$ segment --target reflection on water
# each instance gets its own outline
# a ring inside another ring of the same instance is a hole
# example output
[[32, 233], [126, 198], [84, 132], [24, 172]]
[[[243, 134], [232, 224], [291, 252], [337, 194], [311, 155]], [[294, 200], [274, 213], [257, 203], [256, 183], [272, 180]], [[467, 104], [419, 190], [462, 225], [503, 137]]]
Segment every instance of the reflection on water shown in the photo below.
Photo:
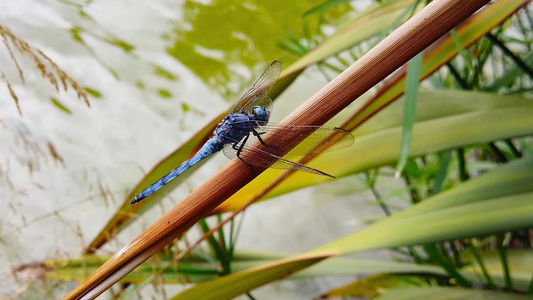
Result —
[[[176, 21], [172, 33], [167, 37], [171, 45], [167, 48], [167, 52], [190, 69], [212, 88], [224, 95], [232, 95], [240, 93], [253, 79], [255, 74], [259, 74], [265, 67], [265, 62], [280, 60], [287, 65], [297, 58], [289, 55], [277, 46], [280, 38], [287, 35], [284, 29], [289, 29], [299, 37], [303, 37], [304, 21], [315, 26], [318, 21], [316, 16], [305, 20], [301, 17], [309, 8], [322, 3], [322, 0], [302, 1], [273, 0], [267, 1], [258, 0], [250, 1], [243, 0], [233, 1], [215, 0], [207, 4], [196, 1], [186, 1], [183, 7], [183, 18]], [[346, 4], [327, 11], [324, 22], [332, 21], [348, 10]], [[247, 70], [253, 70], [254, 74], [250, 74]], [[233, 84], [227, 85], [231, 80]]]

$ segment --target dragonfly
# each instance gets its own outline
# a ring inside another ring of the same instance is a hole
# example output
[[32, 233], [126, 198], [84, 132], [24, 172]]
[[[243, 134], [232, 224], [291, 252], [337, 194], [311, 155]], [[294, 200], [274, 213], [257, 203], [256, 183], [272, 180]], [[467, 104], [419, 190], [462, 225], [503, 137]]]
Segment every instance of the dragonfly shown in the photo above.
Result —
[[[131, 201], [132, 205], [149, 196], [190, 168], [204, 159], [221, 150], [228, 158], [232, 159], [236, 157], [250, 168], [251, 172], [255, 174], [253, 166], [291, 170], [296, 170], [330, 177], [334, 176], [299, 163], [283, 158], [282, 150], [280, 146], [267, 144], [261, 136], [271, 130], [276, 135], [276, 139], [279, 144], [289, 148], [294, 147], [287, 155], [303, 155], [308, 153], [329, 151], [347, 147], [353, 144], [354, 138], [348, 131], [335, 127], [282, 125], [278, 124], [268, 124], [272, 108], [272, 101], [267, 95], [278, 79], [281, 72], [281, 65], [280, 61], [274, 61], [270, 65], [233, 107], [229, 113], [217, 126], [212, 137], [208, 139], [198, 152], [194, 156], [187, 160], [138, 194]], [[307, 137], [302, 143], [294, 145], [298, 139], [294, 137]]]

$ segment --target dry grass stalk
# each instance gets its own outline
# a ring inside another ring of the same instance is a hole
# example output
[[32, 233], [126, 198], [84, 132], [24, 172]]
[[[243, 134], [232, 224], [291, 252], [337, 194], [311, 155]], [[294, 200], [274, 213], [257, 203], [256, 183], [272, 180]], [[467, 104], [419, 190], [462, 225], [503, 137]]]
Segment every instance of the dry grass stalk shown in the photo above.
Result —
[[[14, 54], [12, 46], [23, 55], [34, 61], [37, 67], [41, 72], [42, 77], [46, 78], [54, 87], [57, 92], [59, 92], [58, 82], [57, 77], [59, 77], [65, 91], [66, 91], [69, 84], [76, 93], [78, 98], [83, 99], [87, 106], [90, 107], [90, 105], [87, 92], [82, 88], [78, 82], [71, 77], [64, 71], [52, 60], [39, 49], [31, 46], [26, 42], [11, 32], [7, 27], [0, 25], [0, 35], [5, 46], [18, 71], [21, 80], [24, 85], [25, 81], [23, 72]], [[19, 106], [19, 100], [14, 91], [11, 84], [2, 71], [2, 77], [5, 81], [12, 97], [14, 100], [20, 115], [22, 115], [22, 112]]]

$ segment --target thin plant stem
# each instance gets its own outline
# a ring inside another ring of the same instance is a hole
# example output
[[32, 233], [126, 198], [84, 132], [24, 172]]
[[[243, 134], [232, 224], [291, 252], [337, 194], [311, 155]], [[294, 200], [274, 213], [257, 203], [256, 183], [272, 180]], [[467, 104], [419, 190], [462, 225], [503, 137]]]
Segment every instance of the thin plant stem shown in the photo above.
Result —
[[504, 234], [499, 234], [495, 237], [497, 237], [497, 246], [502, 266], [504, 275], [504, 279], [505, 285], [508, 290], [509, 291], [513, 291], [513, 286], [511, 278], [510, 273], [507, 256], [507, 250], [504, 245]]
[[465, 153], [464, 148], [457, 148], [457, 153], [459, 172], [459, 177], [460, 181], [464, 181], [468, 180], [470, 176], [469, 175], [467, 169], [466, 171]]
[[515, 147], [511, 139], [505, 139], [504, 141], [511, 151], [516, 158], [520, 158], [522, 157], [522, 153]]
[[488, 286], [495, 291], [497, 288], [488, 272], [478, 251], [477, 252], [477, 247], [470, 241], [469, 240], [470, 249], [472, 252], [475, 259], [482, 271], [483, 275], [487, 281]]
[[490, 148], [496, 156], [498, 162], [503, 163], [509, 162], [508, 161], [503, 152], [496, 146], [494, 142], [493, 142], [488, 143], [488, 144]]
[[387, 216], [390, 216], [391, 214], [390, 210], [389, 209], [385, 203], [383, 201], [381, 197], [376, 189], [374, 185], [373, 184], [370, 188], [371, 191], [379, 205]]
[[463, 79], [459, 73], [455, 68], [449, 61], [446, 65], [449, 70], [451, 75], [454, 77], [455, 81], [459, 84], [461, 88], [465, 90], [468, 89], [468, 85], [466, 81], [466, 80]]
[[489, 32], [486, 36], [489, 40], [499, 48], [501, 49], [503, 53], [509, 57], [520, 69], [532, 79], [533, 79], [533, 70], [529, 68], [526, 64], [511, 51], [495, 36], [490, 33]]

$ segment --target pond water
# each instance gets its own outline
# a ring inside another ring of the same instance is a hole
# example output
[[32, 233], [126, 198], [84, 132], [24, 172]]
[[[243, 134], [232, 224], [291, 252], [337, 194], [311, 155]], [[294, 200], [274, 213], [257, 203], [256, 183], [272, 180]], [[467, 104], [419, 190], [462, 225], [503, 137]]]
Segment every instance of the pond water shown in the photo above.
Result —
[[[145, 173], [221, 112], [228, 108], [271, 61], [277, 59], [287, 66], [297, 58], [278, 47], [280, 40], [291, 38], [287, 30], [303, 37], [305, 24], [316, 33], [317, 18], [302, 19], [302, 13], [324, 1], [205, 1], [120, 1], [20, 0], [0, 2], [0, 24], [45, 54], [89, 92], [90, 107], [77, 97], [72, 88], [58, 91], [43, 77], [33, 60], [11, 49], [23, 73], [23, 82], [6, 46], [0, 46], [1, 70], [17, 95], [22, 116], [18, 112], [7, 85], [0, 84], [0, 187], [1, 276], [0, 296], [16, 294], [19, 287], [24, 292], [24, 280], [15, 283], [8, 270], [11, 266], [54, 258], [77, 256], [102, 228]], [[248, 210], [237, 248], [289, 252], [308, 250], [353, 231], [359, 224], [355, 215], [358, 205], [336, 199], [325, 200], [310, 189], [259, 204]], [[101, 253], [114, 253], [226, 163], [225, 158], [217, 156], [204, 165], [178, 189], [103, 248]], [[329, 279], [280, 282], [257, 290], [259, 296], [277, 295], [277, 299], [309, 298], [347, 281]], [[277, 102], [273, 120], [278, 120], [327, 82], [316, 70], [310, 67]], [[323, 17], [323, 30], [331, 30], [352, 8], [346, 4], [330, 9]], [[332, 184], [342, 189], [358, 184], [355, 178], [346, 178]], [[325, 209], [338, 226], [331, 226], [327, 219], [316, 219]], [[301, 235], [283, 234], [288, 228], [301, 228]], [[161, 296], [147, 287], [144, 296]], [[170, 287], [167, 296], [172, 295], [183, 287]], [[75, 285], [69, 285], [56, 292], [58, 296]], [[292, 218], [298, 211], [302, 218]], [[34, 295], [21, 292], [22, 297]], [[372, 208], [370, 214], [379, 213]]]

